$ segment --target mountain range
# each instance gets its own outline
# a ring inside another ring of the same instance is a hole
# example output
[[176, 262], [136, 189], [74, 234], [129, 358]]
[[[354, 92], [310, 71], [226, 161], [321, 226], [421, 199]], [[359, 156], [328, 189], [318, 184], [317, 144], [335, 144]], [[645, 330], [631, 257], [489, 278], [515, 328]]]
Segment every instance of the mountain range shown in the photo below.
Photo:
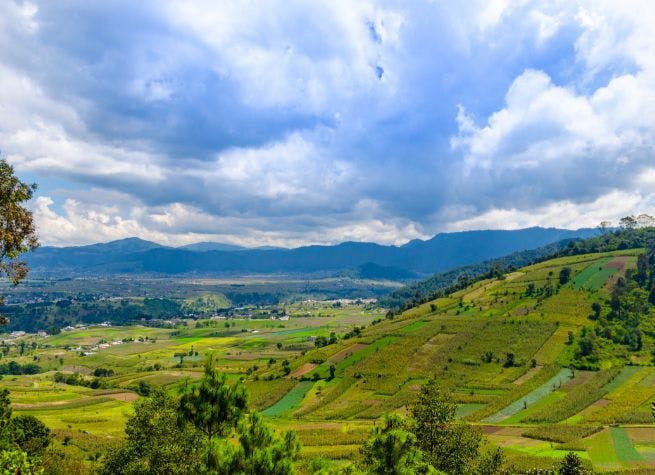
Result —
[[597, 230], [588, 228], [573, 230], [533, 227], [519, 230], [490, 230], [441, 233], [428, 240], [413, 240], [401, 246], [391, 246], [362, 242], [346, 242], [332, 246], [311, 245], [292, 249], [278, 248], [247, 248], [221, 243], [200, 243], [174, 248], [136, 238], [130, 238], [104, 243], [71, 247], [42, 247], [25, 256], [33, 276], [145, 275], [164, 276], [202, 275], [207, 276], [245, 274], [305, 274], [344, 275], [344, 270], [355, 269], [346, 275], [366, 276], [372, 270], [374, 275], [394, 275], [409, 280], [465, 265], [499, 257], [518, 251], [535, 248], [564, 239], [585, 238], [595, 235]]

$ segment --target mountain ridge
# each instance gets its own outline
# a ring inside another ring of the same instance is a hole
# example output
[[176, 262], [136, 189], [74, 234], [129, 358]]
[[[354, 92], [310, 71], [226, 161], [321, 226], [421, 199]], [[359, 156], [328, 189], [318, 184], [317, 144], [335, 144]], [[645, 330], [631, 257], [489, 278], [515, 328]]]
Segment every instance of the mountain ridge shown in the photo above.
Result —
[[421, 276], [506, 255], [513, 252], [535, 248], [564, 239], [585, 238], [596, 234], [597, 230], [585, 228], [574, 230], [534, 227], [518, 230], [484, 230], [437, 234], [429, 240], [413, 240], [401, 246], [390, 246], [367, 242], [345, 242], [330, 246], [322, 245], [303, 246], [291, 249], [198, 250], [170, 247], [137, 238], [129, 238], [103, 243], [71, 247], [54, 247], [44, 246], [25, 257], [34, 275], [48, 274], [71, 275], [121, 275], [125, 274], [168, 275], [219, 275], [241, 273], [299, 274], [332, 273], [371, 263], [383, 267], [391, 267]]

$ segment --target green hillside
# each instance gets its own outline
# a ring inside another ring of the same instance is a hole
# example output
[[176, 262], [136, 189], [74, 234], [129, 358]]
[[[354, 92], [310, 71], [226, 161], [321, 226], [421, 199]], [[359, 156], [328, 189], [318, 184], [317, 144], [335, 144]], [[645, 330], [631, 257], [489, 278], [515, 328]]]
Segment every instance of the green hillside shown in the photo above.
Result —
[[[221, 370], [246, 381], [252, 407], [260, 410], [277, 428], [296, 430], [303, 445], [301, 466], [316, 456], [337, 460], [358, 458], [360, 448], [374, 422], [387, 412], [404, 411], [422, 384], [432, 375], [456, 399], [458, 416], [481, 429], [490, 443], [504, 448], [507, 468], [517, 472], [537, 468], [550, 469], [569, 451], [574, 451], [598, 472], [655, 470], [655, 428], [649, 406], [655, 399], [653, 304], [653, 262], [642, 248], [558, 257], [484, 280], [390, 318], [356, 303], [340, 305], [307, 303], [289, 307], [290, 321], [216, 321], [174, 330], [131, 327], [80, 330], [40, 340], [33, 350], [29, 342], [22, 358], [13, 346], [2, 361], [37, 362], [42, 370], [36, 375], [5, 376], [2, 384], [11, 390], [15, 413], [35, 414], [54, 429], [59, 442], [68, 437], [78, 452], [103, 451], [122, 436], [122, 426], [141, 383], [163, 385], [173, 391], [187, 378], [198, 378], [203, 357], [214, 353]], [[84, 387], [53, 381], [55, 371], [91, 379], [93, 369], [110, 367], [115, 373], [100, 380], [101, 387]], [[81, 357], [80, 347], [123, 337], [124, 343]]]

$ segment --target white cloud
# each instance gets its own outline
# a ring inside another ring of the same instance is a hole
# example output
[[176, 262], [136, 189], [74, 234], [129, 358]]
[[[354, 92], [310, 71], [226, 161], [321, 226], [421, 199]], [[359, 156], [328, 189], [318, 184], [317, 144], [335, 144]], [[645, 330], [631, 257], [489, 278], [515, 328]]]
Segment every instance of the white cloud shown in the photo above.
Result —
[[299, 196], [313, 201], [327, 199], [334, 191], [336, 187], [342, 186], [352, 178], [352, 167], [345, 161], [331, 162], [324, 151], [300, 134], [296, 133], [288, 137], [283, 141], [256, 148], [233, 148], [220, 153], [209, 166], [193, 173], [207, 183], [221, 183], [238, 192], [240, 196], [253, 196], [272, 199], [278, 199]]
[[64, 175], [111, 178], [129, 181], [158, 182], [164, 178], [165, 171], [157, 165], [152, 155], [128, 146], [124, 147], [98, 142], [86, 132], [83, 121], [74, 108], [52, 99], [28, 77], [0, 64], [0, 142], [3, 151], [20, 172], [25, 171]]
[[334, 113], [335, 106], [346, 106], [360, 97], [380, 99], [394, 92], [393, 74], [387, 74], [384, 81], [379, 81], [374, 68], [381, 63], [390, 73], [387, 54], [399, 45], [403, 18], [399, 12], [381, 7], [372, 2], [360, 2], [334, 1], [309, 3], [305, 2], [271, 1], [249, 5], [242, 2], [170, 2], [164, 7], [169, 20], [179, 28], [192, 34], [213, 51], [213, 67], [219, 76], [229, 78], [237, 83], [244, 103], [253, 108], [285, 107], [317, 114]]
[[[87, 5], [17, 2], [0, 4], [0, 149], [20, 173], [49, 183], [37, 207], [42, 238], [49, 243], [83, 242], [135, 235], [161, 242], [181, 243], [208, 238], [250, 245], [320, 243], [350, 239], [397, 243], [444, 229], [492, 225], [494, 219], [545, 225], [574, 223], [599, 214], [607, 196], [620, 202], [606, 214], [627, 213], [626, 206], [648, 207], [655, 150], [655, 40], [652, 34], [655, 12], [654, 2], [561, 1], [389, 3], [375, 0], [307, 2], [269, 0], [262, 3], [193, 1], [140, 3], [130, 9], [132, 29], [121, 30], [126, 15], [119, 3]], [[65, 31], [52, 27], [74, 12], [76, 19]], [[48, 197], [63, 203], [61, 210]]]
[[[54, 199], [42, 195], [35, 200], [33, 210], [42, 245], [80, 245], [115, 240], [134, 236], [166, 245], [176, 246], [203, 241], [213, 241], [253, 247], [268, 245], [292, 247], [308, 244], [331, 244], [350, 240], [357, 241], [374, 241], [386, 244], [401, 244], [410, 239], [427, 237], [416, 224], [405, 220], [390, 219], [385, 220], [355, 215], [329, 217], [324, 224], [307, 216], [309, 229], [296, 229], [285, 224], [294, 221], [284, 217], [279, 223], [257, 217], [222, 217], [203, 212], [197, 208], [179, 203], [158, 207], [146, 207], [139, 203], [122, 202], [123, 207], [104, 205], [72, 199], [65, 200], [60, 213], [53, 209]], [[371, 204], [362, 203], [357, 206], [365, 214], [371, 211]]]
[[518, 229], [535, 226], [547, 226], [569, 229], [576, 229], [584, 227], [595, 227], [602, 221], [608, 220], [617, 226], [621, 217], [639, 213], [653, 214], [655, 210], [655, 195], [643, 195], [639, 193], [614, 190], [592, 202], [586, 203], [574, 203], [570, 201], [561, 201], [527, 210], [513, 208], [501, 209], [493, 209], [474, 217], [452, 222], [446, 227], [450, 231], [457, 231], [473, 229]]

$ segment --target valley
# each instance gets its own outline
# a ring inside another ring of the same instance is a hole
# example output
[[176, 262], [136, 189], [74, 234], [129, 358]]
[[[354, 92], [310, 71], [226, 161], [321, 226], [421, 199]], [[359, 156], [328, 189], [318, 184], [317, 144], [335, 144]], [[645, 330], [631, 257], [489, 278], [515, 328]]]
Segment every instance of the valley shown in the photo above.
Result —
[[[393, 316], [375, 305], [349, 301], [306, 301], [285, 305], [285, 316], [262, 319], [224, 318], [186, 320], [170, 329], [132, 325], [76, 329], [45, 337], [29, 335], [14, 339], [0, 362], [35, 363], [40, 367], [38, 374], [4, 375], [1, 384], [10, 390], [15, 413], [35, 415], [53, 429], [57, 445], [88, 459], [119, 442], [132, 402], [158, 385], [172, 393], [200, 376], [204, 358], [212, 354], [220, 371], [245, 381], [251, 405], [279, 429], [295, 429], [302, 444], [301, 467], [317, 456], [338, 462], [359, 457], [359, 448], [377, 419], [390, 411], [404, 412], [428, 378], [433, 375], [457, 402], [457, 417], [481, 429], [489, 444], [503, 448], [509, 470], [550, 469], [571, 450], [597, 472], [655, 471], [655, 431], [650, 405], [655, 399], [654, 337], [651, 308], [641, 319], [638, 346], [631, 346], [629, 335], [620, 339], [603, 337], [603, 332], [621, 332], [616, 320], [606, 320], [615, 286], [636, 270], [640, 248], [559, 257], [479, 281], [464, 288]], [[56, 374], [77, 375], [86, 385], [55, 382]], [[581, 350], [592, 333], [594, 346], [587, 355]], [[25, 342], [22, 356], [17, 342]]]

